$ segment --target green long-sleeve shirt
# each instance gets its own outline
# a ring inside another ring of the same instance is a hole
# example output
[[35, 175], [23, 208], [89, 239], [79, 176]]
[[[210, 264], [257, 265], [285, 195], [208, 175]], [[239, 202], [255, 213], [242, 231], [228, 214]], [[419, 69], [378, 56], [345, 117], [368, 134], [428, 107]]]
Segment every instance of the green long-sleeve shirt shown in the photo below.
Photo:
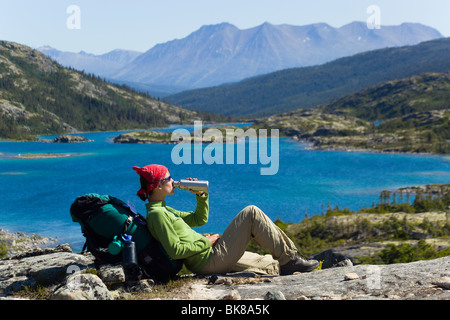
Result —
[[175, 260], [183, 259], [186, 266], [190, 271], [195, 272], [199, 271], [206, 264], [211, 252], [211, 243], [207, 238], [193, 230], [191, 227], [196, 227], [204, 225], [208, 220], [209, 208], [208, 193], [201, 196], [196, 196], [197, 200], [197, 206], [195, 212], [185, 212], [176, 210], [167, 206], [165, 201], [150, 202], [146, 204], [147, 212], [147, 226], [153, 237], [159, 241], [169, 256]]

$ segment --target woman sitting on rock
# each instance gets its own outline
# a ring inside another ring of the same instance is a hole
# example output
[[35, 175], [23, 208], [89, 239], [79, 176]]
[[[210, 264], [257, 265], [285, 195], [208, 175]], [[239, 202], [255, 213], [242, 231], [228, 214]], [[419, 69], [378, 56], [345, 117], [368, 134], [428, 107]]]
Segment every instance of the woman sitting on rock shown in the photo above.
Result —
[[[293, 242], [256, 206], [249, 206], [242, 210], [232, 221], [221, 236], [217, 234], [203, 236], [191, 228], [202, 226], [208, 221], [209, 207], [209, 194], [205, 192], [190, 192], [196, 194], [197, 205], [195, 211], [179, 211], [167, 206], [165, 200], [166, 196], [174, 194], [173, 180], [167, 168], [161, 165], [149, 165], [144, 167], [132, 167], [140, 176], [141, 189], [137, 192], [142, 201], [149, 201], [145, 204], [147, 211], [147, 226], [153, 237], [159, 241], [169, 256], [175, 260], [182, 260], [187, 268], [191, 271], [198, 274], [207, 274], [235, 272], [246, 270], [261, 274], [275, 274], [288, 275], [297, 272], [309, 272], [319, 266], [318, 260], [305, 260], [297, 254], [297, 249]], [[252, 238], [257, 243], [264, 249], [268, 250], [272, 254], [263, 256], [255, 253], [246, 252], [246, 248]]]

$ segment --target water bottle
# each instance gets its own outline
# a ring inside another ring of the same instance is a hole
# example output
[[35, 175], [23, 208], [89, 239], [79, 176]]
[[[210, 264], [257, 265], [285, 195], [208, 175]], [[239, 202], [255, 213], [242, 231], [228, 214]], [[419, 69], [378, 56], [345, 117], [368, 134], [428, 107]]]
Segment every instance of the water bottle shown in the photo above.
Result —
[[135, 243], [136, 242], [132, 241], [132, 236], [130, 235], [124, 235], [123, 240], [124, 238], [123, 249], [122, 257], [123, 259], [123, 263], [124, 267], [137, 265], [137, 253]]
[[113, 240], [108, 246], [108, 252], [113, 255], [117, 255], [121, 252], [122, 248], [122, 240], [117, 236], [116, 235], [113, 239]]
[[174, 188], [177, 188], [181, 190], [206, 191], [204, 192], [208, 191], [209, 186], [209, 182], [207, 181], [201, 181], [185, 180], [181, 180], [179, 181], [175, 181], [173, 184]]

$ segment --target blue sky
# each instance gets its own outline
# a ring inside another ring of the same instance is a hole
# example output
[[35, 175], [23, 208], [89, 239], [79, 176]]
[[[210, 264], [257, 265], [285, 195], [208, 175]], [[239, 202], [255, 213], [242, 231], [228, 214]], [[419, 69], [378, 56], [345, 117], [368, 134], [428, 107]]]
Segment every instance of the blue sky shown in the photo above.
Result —
[[[450, 37], [450, 0], [313, 0], [142, 0], [0, 0], [0, 39], [21, 43], [35, 48], [45, 45], [49, 45], [60, 50], [78, 52], [82, 50], [90, 53], [101, 54], [119, 48], [144, 52], [157, 44], [184, 37], [204, 25], [228, 22], [244, 30], [264, 23], [302, 25], [320, 22], [324, 22], [334, 27], [339, 27], [353, 21], [367, 21], [372, 14], [366, 12], [369, 6], [376, 5], [380, 10], [381, 25], [396, 25], [406, 22], [418, 22], [435, 28], [446, 37]], [[79, 7], [79, 15], [74, 16], [74, 11], [66, 12], [71, 5]], [[66, 24], [69, 19], [73, 25], [70, 29]]]

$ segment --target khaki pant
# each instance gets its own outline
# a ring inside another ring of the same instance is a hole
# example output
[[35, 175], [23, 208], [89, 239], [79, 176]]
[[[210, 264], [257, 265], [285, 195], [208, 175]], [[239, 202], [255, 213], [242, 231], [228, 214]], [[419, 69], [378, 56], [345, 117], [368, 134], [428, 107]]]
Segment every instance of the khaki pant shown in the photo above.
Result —
[[[286, 235], [282, 230], [278, 227], [256, 206], [248, 206], [237, 215], [213, 247], [211, 255], [207, 263], [198, 274], [223, 273], [244, 271], [249, 271], [261, 274], [279, 274], [279, 266], [289, 262], [297, 252], [296, 246]], [[272, 254], [263, 256], [258, 254], [245, 251], [251, 239], [264, 249], [269, 251]]]

